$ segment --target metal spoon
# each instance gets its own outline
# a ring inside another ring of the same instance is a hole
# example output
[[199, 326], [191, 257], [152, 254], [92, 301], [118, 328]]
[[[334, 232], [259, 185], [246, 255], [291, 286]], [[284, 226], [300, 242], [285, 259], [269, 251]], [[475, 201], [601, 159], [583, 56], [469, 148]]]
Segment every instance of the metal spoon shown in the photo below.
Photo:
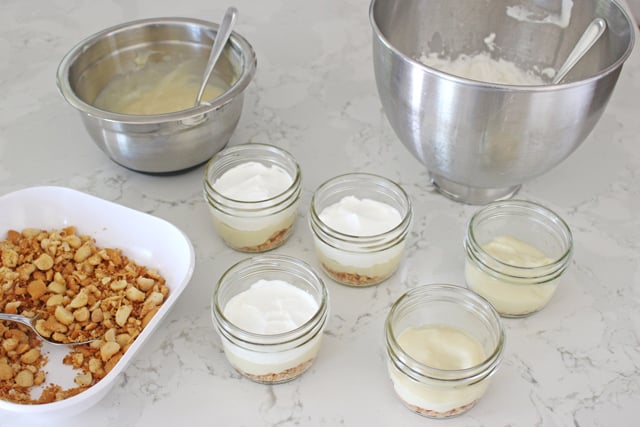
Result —
[[201, 85], [194, 104], [196, 106], [200, 105], [203, 94], [216, 64], [232, 31], [238, 12], [235, 7], [229, 7], [226, 11], [221, 24], [216, 34], [213, 45], [205, 71]]
[[49, 343], [56, 345], [65, 345], [65, 346], [86, 344], [96, 340], [94, 339], [85, 341], [64, 343], [52, 340], [53, 339], [41, 335], [35, 327], [35, 322], [38, 318], [38, 314], [32, 318], [25, 316], [16, 314], [12, 314], [0, 313], [0, 321], [10, 321], [20, 323], [30, 328], [43, 340]]
[[583, 56], [595, 43], [599, 39], [606, 29], [606, 21], [602, 18], [595, 18], [587, 27], [582, 35], [569, 55], [552, 80], [553, 85], [561, 82], [567, 74], [579, 61]]

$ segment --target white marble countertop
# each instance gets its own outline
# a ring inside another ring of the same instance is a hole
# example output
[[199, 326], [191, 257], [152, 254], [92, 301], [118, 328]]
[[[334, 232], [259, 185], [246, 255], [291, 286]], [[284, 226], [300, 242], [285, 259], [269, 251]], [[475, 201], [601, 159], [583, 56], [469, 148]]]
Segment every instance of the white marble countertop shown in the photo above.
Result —
[[[414, 200], [415, 218], [405, 259], [395, 276], [377, 287], [354, 289], [326, 280], [331, 296], [331, 314], [319, 358], [309, 371], [291, 383], [274, 386], [259, 385], [239, 376], [227, 363], [211, 321], [209, 302], [213, 284], [228, 266], [246, 256], [224, 246], [214, 232], [201, 191], [202, 167], [181, 175], [162, 177], [135, 173], [113, 163], [92, 143], [77, 114], [57, 92], [54, 73], [62, 56], [79, 40], [107, 26], [143, 17], [192, 16], [217, 21], [228, 4], [196, 0], [25, 1], [2, 0], [0, 12], [0, 194], [42, 184], [67, 186], [164, 218], [185, 231], [196, 249], [196, 269], [190, 284], [159, 329], [101, 402], [82, 414], [60, 421], [46, 420], [45, 425], [106, 427], [110, 426], [219, 425], [223, 426], [416, 425], [437, 424], [408, 411], [395, 397], [385, 367], [383, 323], [389, 307], [405, 290], [420, 284], [443, 282], [463, 284], [463, 239], [466, 222], [477, 207], [455, 203], [434, 192], [424, 168], [399, 144], [382, 112], [373, 77], [368, 0], [236, 0], [240, 13], [237, 30], [252, 43], [258, 54], [258, 74], [248, 90], [241, 122], [230, 143], [265, 142], [291, 150], [305, 174], [302, 207], [294, 237], [276, 252], [297, 256], [317, 267], [305, 215], [312, 191], [324, 180], [347, 171], [370, 171], [400, 182]], [[640, 423], [640, 180], [640, 58], [637, 49], [625, 65], [611, 101], [594, 131], [571, 157], [546, 175], [524, 185], [518, 196], [543, 202], [564, 217], [574, 232], [575, 254], [565, 280], [550, 304], [542, 312], [522, 320], [504, 320], [508, 340], [502, 365], [485, 397], [469, 413], [441, 424], [449, 426], [631, 426]], [[0, 427], [37, 425], [36, 420], [0, 412]]]

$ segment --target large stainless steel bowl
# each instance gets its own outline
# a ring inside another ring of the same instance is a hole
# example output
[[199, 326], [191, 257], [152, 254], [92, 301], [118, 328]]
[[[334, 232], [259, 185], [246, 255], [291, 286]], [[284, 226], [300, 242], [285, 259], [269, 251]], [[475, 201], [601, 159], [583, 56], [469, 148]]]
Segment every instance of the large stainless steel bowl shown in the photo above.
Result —
[[[620, 5], [612, 0], [538, 0], [372, 0], [370, 7], [370, 20], [373, 30], [373, 60], [378, 91], [386, 116], [401, 142], [427, 167], [434, 183], [445, 195], [464, 202], [478, 204], [513, 195], [522, 183], [548, 171], [572, 153], [587, 136], [600, 118], [613, 90], [624, 62], [630, 54], [634, 40], [633, 22]], [[514, 62], [524, 69], [552, 67], [558, 69], [590, 21], [597, 16], [604, 18], [609, 26], [605, 34], [567, 77], [566, 82], [558, 85], [520, 86], [493, 84], [461, 78], [426, 66], [416, 59], [426, 53], [467, 54], [488, 51], [487, 40], [496, 48], [490, 53]], [[560, 25], [563, 11], [569, 20], [567, 27]], [[525, 20], [523, 11], [533, 12]]]
[[234, 31], [213, 73], [229, 85], [229, 89], [208, 104], [177, 112], [157, 115], [124, 115], [96, 108], [93, 103], [100, 92], [114, 77], [127, 73], [139, 66], [140, 57], [147, 58], [151, 53], [158, 58], [181, 58], [199, 56], [203, 57], [203, 69], [218, 28], [217, 24], [189, 18], [154, 18], [125, 23], [102, 31], [89, 37], [78, 44], [62, 59], [57, 72], [57, 84], [64, 98], [80, 112], [86, 129], [99, 148], [117, 163], [134, 170], [149, 173], [174, 173], [196, 166], [206, 161], [226, 145], [237, 125], [241, 114], [244, 92], [256, 72], [256, 55], [248, 41]]

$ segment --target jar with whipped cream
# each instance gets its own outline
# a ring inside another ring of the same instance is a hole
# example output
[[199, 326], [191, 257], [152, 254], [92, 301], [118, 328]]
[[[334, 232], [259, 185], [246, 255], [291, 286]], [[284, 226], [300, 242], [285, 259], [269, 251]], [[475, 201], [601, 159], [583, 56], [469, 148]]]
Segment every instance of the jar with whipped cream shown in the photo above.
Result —
[[534, 202], [522, 200], [509, 200], [490, 203], [475, 213], [468, 223], [464, 245], [466, 253], [465, 268], [465, 279], [468, 287], [490, 301], [498, 312], [505, 317], [520, 317], [529, 315], [542, 309], [553, 297], [564, 273], [569, 265], [573, 249], [572, 234], [569, 227], [559, 215], [542, 205]]
[[273, 254], [261, 254], [241, 261], [229, 268], [218, 281], [213, 292], [212, 313], [214, 324], [219, 334], [227, 360], [242, 375], [256, 382], [267, 384], [277, 384], [292, 380], [307, 370], [313, 363], [319, 351], [323, 332], [327, 323], [329, 307], [329, 297], [324, 282], [306, 262], [292, 257]]
[[301, 191], [302, 175], [298, 164], [290, 153], [275, 146], [265, 144], [249, 143], [224, 149], [215, 155], [206, 165], [204, 180], [204, 197], [208, 204], [216, 231], [228, 246], [241, 252], [264, 252], [282, 245], [291, 234], [297, 218], [297, 209]]
[[398, 184], [381, 176], [365, 173], [351, 173], [332, 178], [318, 187], [312, 198], [309, 215], [309, 225], [313, 235], [316, 254], [324, 270], [331, 278], [339, 283], [352, 286], [367, 286], [377, 284], [385, 280], [395, 272], [399, 265], [403, 255], [405, 242], [412, 220], [412, 206], [408, 195]]
[[465, 287], [445, 284], [434, 284], [415, 287], [404, 294], [391, 307], [385, 322], [385, 337], [388, 360], [388, 370], [395, 393], [406, 407], [423, 416], [433, 418], [448, 418], [465, 412], [474, 406], [484, 395], [500, 364], [505, 341], [505, 334], [498, 314], [486, 300]]

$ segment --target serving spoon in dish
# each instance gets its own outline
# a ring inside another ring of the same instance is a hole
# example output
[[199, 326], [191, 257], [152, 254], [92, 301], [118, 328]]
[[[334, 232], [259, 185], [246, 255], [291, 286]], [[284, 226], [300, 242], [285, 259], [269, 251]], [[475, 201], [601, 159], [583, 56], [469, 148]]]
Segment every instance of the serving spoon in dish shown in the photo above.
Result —
[[32, 329], [42, 340], [54, 345], [73, 346], [77, 345], [86, 344], [94, 341], [97, 339], [93, 339], [82, 341], [65, 343], [54, 340], [48, 337], [43, 336], [35, 327], [35, 323], [39, 316], [37, 315], [31, 318], [23, 315], [15, 314], [0, 313], [0, 321], [7, 321], [16, 322], [24, 325]]

